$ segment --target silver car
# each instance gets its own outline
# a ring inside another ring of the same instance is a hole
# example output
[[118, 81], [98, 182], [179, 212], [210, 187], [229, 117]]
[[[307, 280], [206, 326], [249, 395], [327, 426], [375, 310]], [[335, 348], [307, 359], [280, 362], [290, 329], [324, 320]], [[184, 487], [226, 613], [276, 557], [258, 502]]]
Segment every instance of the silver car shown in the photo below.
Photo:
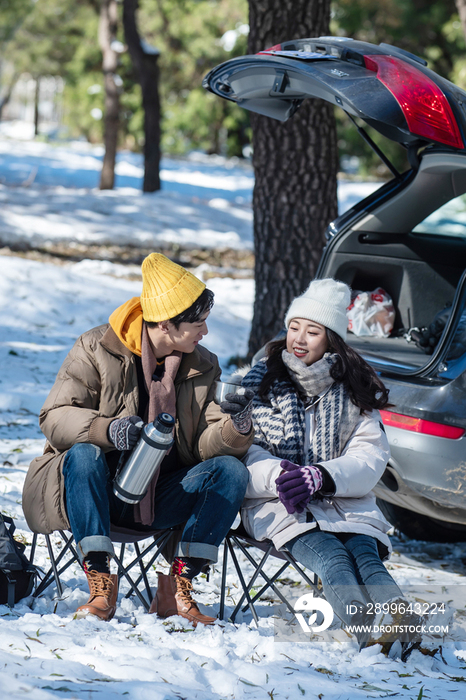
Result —
[[410, 537], [438, 541], [458, 541], [466, 539], [466, 97], [465, 92], [427, 68], [423, 60], [395, 47], [329, 37], [289, 41], [259, 54], [232, 59], [213, 69], [204, 80], [205, 88], [250, 110], [284, 121], [292, 116], [306, 98], [317, 96], [339, 106], [407, 149], [411, 168], [401, 174], [387, 161], [394, 178], [330, 224], [317, 277], [333, 277], [349, 284], [352, 289], [370, 291], [382, 286], [392, 298], [396, 311], [394, 330], [388, 338], [349, 336], [349, 342], [377, 370], [390, 391], [392, 409], [381, 412], [393, 455], [376, 489], [380, 507], [395, 526]]

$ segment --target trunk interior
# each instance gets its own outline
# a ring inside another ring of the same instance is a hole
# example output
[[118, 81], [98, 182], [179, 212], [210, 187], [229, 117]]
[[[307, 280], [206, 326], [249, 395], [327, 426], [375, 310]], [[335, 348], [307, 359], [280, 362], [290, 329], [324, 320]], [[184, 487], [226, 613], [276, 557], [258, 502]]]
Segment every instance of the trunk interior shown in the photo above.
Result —
[[452, 303], [458, 283], [464, 270], [464, 242], [460, 239], [449, 239], [413, 234], [406, 234], [403, 241], [397, 234], [397, 241], [388, 243], [378, 234], [363, 233], [353, 230], [329, 257], [325, 270], [325, 275], [339, 279], [347, 283], [353, 290], [372, 291], [378, 287], [385, 289], [392, 299], [396, 310], [393, 338], [360, 337], [348, 333], [348, 343], [366, 356], [370, 354], [398, 363], [407, 368], [417, 369], [425, 365], [429, 357], [412, 342], [408, 343], [401, 334], [402, 330], [416, 327], [421, 328], [429, 325], [440, 310]]
[[[369, 360], [379, 358], [401, 365], [405, 371], [416, 371], [428, 362], [429, 357], [412, 342], [408, 343], [402, 335], [402, 329], [429, 327], [436, 314], [453, 301], [458, 284], [466, 266], [466, 227], [461, 218], [462, 234], [448, 235], [448, 225], [442, 224], [441, 234], [416, 232], [424, 226], [416, 225], [430, 213], [426, 207], [426, 195], [431, 196], [422, 186], [426, 176], [421, 170], [414, 182], [399, 195], [363, 217], [338, 237], [334, 244], [330, 245], [319, 273], [320, 277], [333, 277], [348, 283], [353, 290], [372, 291], [381, 286], [392, 298], [396, 312], [394, 327], [390, 338], [360, 337], [348, 333], [348, 342]], [[452, 185], [452, 178], [445, 177], [445, 186], [442, 188], [442, 177], [436, 177], [436, 191], [431, 197], [433, 206], [429, 207], [433, 211], [464, 191]], [[403, 217], [408, 229], [403, 231]]]

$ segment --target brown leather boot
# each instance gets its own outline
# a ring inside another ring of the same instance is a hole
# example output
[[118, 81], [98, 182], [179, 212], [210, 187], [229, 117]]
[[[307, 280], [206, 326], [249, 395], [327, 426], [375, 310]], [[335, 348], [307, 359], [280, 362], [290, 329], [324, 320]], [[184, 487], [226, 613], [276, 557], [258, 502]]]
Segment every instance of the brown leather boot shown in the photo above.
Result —
[[90, 591], [90, 597], [86, 604], [79, 607], [76, 612], [76, 617], [79, 619], [91, 615], [96, 616], [103, 620], [107, 621], [112, 619], [116, 610], [116, 604], [118, 593], [118, 576], [115, 574], [102, 573], [92, 570], [86, 573]]
[[150, 613], [155, 613], [161, 618], [166, 618], [175, 615], [181, 616], [189, 620], [195, 626], [199, 623], [206, 625], [212, 625], [217, 619], [202, 614], [199, 610], [197, 605], [191, 596], [192, 586], [192, 582], [187, 578], [176, 575], [166, 575], [158, 572], [158, 588], [149, 610]]

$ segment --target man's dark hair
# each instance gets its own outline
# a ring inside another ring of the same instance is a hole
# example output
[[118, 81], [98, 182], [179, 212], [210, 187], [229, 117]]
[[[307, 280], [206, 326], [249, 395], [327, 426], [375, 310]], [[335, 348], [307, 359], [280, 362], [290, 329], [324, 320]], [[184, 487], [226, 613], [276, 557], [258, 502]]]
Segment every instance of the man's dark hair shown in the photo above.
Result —
[[[190, 307], [173, 318], [167, 320], [169, 320], [177, 330], [182, 322], [193, 323], [197, 322], [208, 312], [212, 309], [214, 302], [214, 293], [210, 290], [206, 288]], [[159, 322], [146, 322], [146, 325], [150, 328], [157, 327]]]

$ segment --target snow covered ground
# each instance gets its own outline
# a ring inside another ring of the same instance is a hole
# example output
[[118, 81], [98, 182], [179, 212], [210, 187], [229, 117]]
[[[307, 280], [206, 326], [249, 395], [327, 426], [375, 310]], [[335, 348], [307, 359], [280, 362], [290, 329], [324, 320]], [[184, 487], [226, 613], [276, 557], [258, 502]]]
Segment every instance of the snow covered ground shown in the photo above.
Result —
[[[252, 248], [252, 222], [251, 199], [253, 180], [251, 165], [196, 153], [185, 159], [163, 158], [161, 172], [163, 187], [161, 192], [142, 195], [141, 190], [143, 171], [140, 155], [127, 152], [119, 154], [116, 169], [116, 190], [102, 192], [97, 189], [101, 167], [102, 149], [81, 142], [65, 147], [27, 141], [14, 141], [0, 137], [0, 241], [8, 246], [21, 240], [33, 245], [74, 241], [87, 244], [171, 245], [242, 248]], [[377, 188], [377, 183], [355, 183], [341, 180], [339, 188], [340, 213]]]
[[[137, 599], [120, 597], [116, 617], [109, 623], [73, 619], [73, 610], [87, 600], [87, 586], [80, 568], [74, 565], [64, 574], [65, 590], [61, 601], [52, 586], [39, 599], [28, 598], [11, 611], [0, 605], [0, 697], [45, 700], [54, 698], [155, 700], [233, 698], [322, 698], [330, 700], [394, 696], [408, 699], [461, 697], [466, 681], [466, 612], [462, 590], [466, 565], [466, 545], [432, 545], [394, 538], [394, 554], [387, 566], [412, 599], [427, 599], [438, 592], [458, 610], [440, 652], [431, 657], [416, 650], [406, 663], [386, 659], [375, 646], [359, 654], [355, 643], [334, 626], [325, 640], [302, 638], [295, 623], [289, 636], [275, 636], [285, 611], [264, 601], [261, 605], [258, 629], [247, 612], [235, 622], [193, 630], [185, 621], [162, 621], [146, 614]], [[96, 188], [101, 152], [84, 144], [54, 147], [46, 144], [0, 138], [0, 239], [9, 244], [24, 242], [44, 244], [48, 241], [149, 245], [161, 243], [245, 248], [252, 247], [251, 174], [249, 166], [200, 156], [164, 160], [162, 174], [164, 190], [154, 195], [140, 195], [141, 163], [137, 156], [125, 153], [119, 158], [117, 190], [101, 193]], [[51, 264], [0, 253], [0, 509], [16, 519], [18, 535], [32, 542], [21, 509], [21, 488], [30, 459], [41, 453], [44, 442], [37, 424], [37, 415], [61, 363], [78, 334], [105, 321], [114, 308], [141, 290], [136, 269], [104, 261]], [[254, 292], [252, 279], [210, 278], [207, 282], [217, 297], [205, 343], [219, 355], [225, 373], [229, 357], [245, 353]], [[196, 585], [196, 599], [218, 612], [221, 558], [208, 581], [200, 578]], [[338, 192], [342, 211], [376, 187], [373, 183], [342, 183]], [[227, 578], [229, 611], [238, 599], [238, 581], [230, 565]], [[48, 562], [47, 549], [40, 537], [36, 560], [44, 568]], [[283, 587], [297, 598], [306, 589]], [[299, 581], [295, 571], [286, 571], [287, 580]], [[152, 586], [157, 581], [153, 570], [150, 575]], [[205, 264], [198, 271], [199, 276], [207, 271]]]

